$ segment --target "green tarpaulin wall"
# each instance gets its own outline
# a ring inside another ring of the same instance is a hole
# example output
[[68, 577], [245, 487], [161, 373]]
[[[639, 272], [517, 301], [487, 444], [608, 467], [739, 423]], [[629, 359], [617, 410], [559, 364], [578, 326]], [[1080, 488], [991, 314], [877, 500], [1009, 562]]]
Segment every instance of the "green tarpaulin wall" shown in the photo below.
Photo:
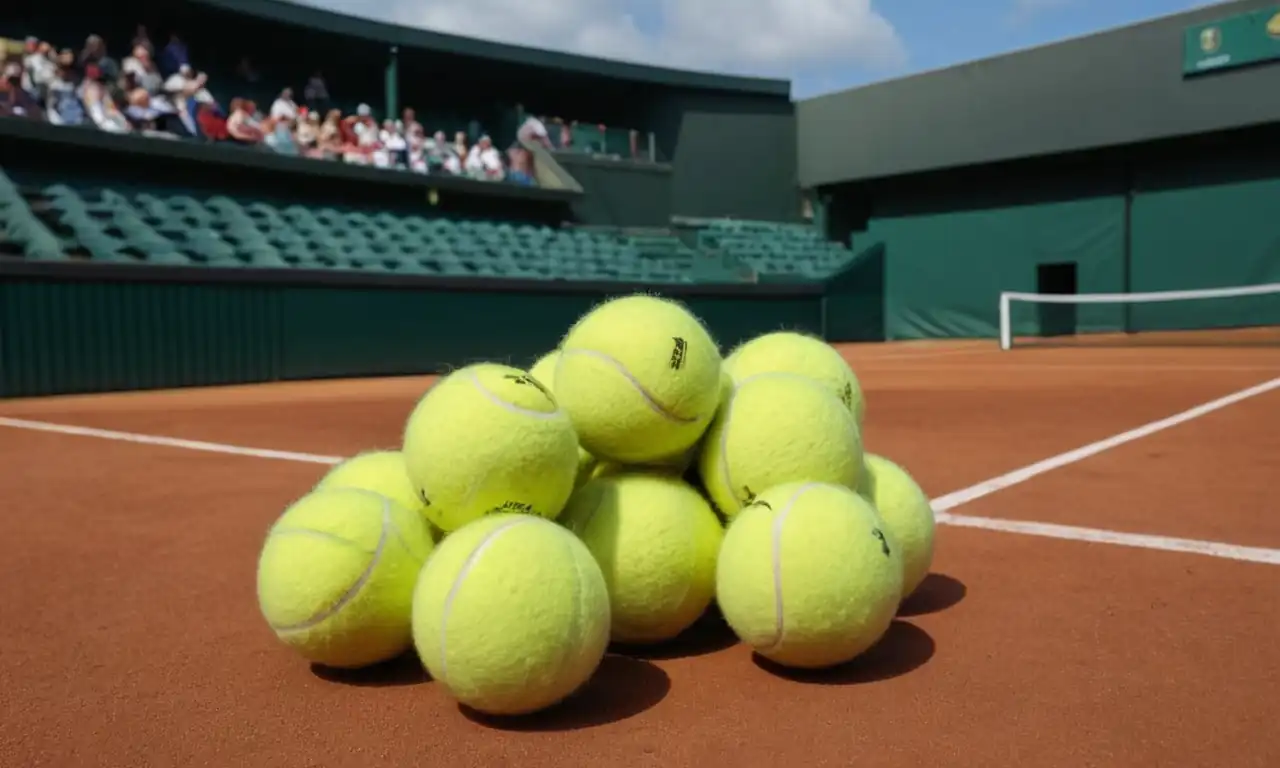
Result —
[[[1080, 292], [1110, 292], [1122, 290], [1124, 278], [1124, 197], [1116, 195], [1065, 201], [872, 219], [866, 236], [885, 244], [886, 253], [886, 321], [888, 338], [993, 337], [998, 334], [998, 297], [1001, 291], [1035, 291], [1037, 263], [1076, 262]], [[1114, 306], [1082, 307], [1078, 315], [1079, 328], [1088, 331], [1116, 330], [1123, 326], [1123, 312]], [[1016, 334], [1036, 334], [1038, 319], [1034, 313], [1017, 313]]]
[[[1256, 156], [1235, 161], [1220, 157], [1182, 163], [1142, 173], [1136, 179], [1130, 226], [1132, 234], [1132, 290], [1136, 292], [1182, 290], [1280, 283], [1280, 163]], [[1132, 319], [1135, 330], [1158, 330], [1270, 325], [1280, 325], [1280, 294], [1262, 296], [1133, 305]]]

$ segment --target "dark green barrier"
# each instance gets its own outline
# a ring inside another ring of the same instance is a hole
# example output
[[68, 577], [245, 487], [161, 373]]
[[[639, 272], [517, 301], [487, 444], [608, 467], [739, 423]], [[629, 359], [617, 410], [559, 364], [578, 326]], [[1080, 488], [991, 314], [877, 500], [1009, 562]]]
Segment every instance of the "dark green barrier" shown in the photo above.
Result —
[[554, 346], [573, 321], [603, 297], [640, 290], [663, 293], [684, 302], [705, 321], [724, 349], [756, 334], [785, 327], [823, 333], [821, 286], [644, 286], [477, 280], [446, 281], [375, 275], [257, 271], [243, 273], [199, 268], [17, 263], [0, 265], [0, 396], [13, 397], [319, 378], [435, 373], [486, 358], [525, 365]]
[[874, 243], [859, 252], [849, 266], [828, 280], [826, 285], [825, 316], [826, 337], [832, 341], [884, 341], [886, 337], [885, 320], [885, 269], [886, 249], [883, 243]]

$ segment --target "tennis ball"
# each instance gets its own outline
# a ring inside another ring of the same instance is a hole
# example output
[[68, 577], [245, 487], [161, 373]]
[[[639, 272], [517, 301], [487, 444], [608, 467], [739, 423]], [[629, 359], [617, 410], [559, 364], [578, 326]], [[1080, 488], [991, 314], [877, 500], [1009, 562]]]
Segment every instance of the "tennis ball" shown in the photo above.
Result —
[[310, 661], [329, 666], [348, 668], [360, 667], [395, 657], [410, 647], [412, 595], [418, 571], [434, 546], [425, 519], [385, 496], [354, 488], [321, 488], [294, 502], [272, 526], [259, 556], [257, 588], [261, 613], [280, 640]]
[[674, 638], [695, 622], [705, 611], [714, 595], [716, 560], [723, 532], [720, 522], [705, 499], [678, 477], [657, 472], [627, 472], [594, 479], [574, 493], [559, 520], [583, 540], [602, 569], [608, 589], [612, 614], [611, 640], [627, 643], [652, 643]]
[[[560, 354], [559, 350], [554, 350], [539, 358], [529, 371], [530, 375], [541, 383], [555, 395], [554, 381], [555, 370]], [[579, 487], [593, 476], [598, 464], [597, 459], [579, 444], [578, 453], [578, 470], [575, 482], [575, 488]]]
[[[316, 485], [316, 489], [343, 487], [367, 490], [386, 496], [401, 506], [425, 516], [425, 507], [409, 478], [402, 453], [394, 450], [376, 450], [362, 453], [350, 458], [331, 469]], [[434, 540], [440, 539], [440, 531], [427, 521]]]
[[546, 708], [568, 697], [590, 678], [603, 658], [609, 638], [610, 607], [605, 579], [586, 546], [562, 526], [535, 515], [501, 513], [475, 520], [451, 534], [440, 544], [419, 575], [412, 610], [414, 646], [427, 669], [458, 701], [480, 712], [495, 715], [525, 714]]
[[710, 497], [725, 517], [730, 518], [758, 492], [781, 483], [803, 481], [830, 482], [856, 488], [861, 471], [863, 450], [860, 432], [850, 411], [824, 386], [808, 378], [790, 373], [763, 373], [741, 380], [721, 407], [706, 436], [698, 460], [699, 474]]
[[725, 361], [725, 370], [737, 381], [765, 372], [785, 372], [807, 376], [821, 383], [835, 393], [854, 415], [859, 427], [863, 424], [865, 413], [865, 402], [860, 382], [848, 363], [838, 351], [822, 339], [797, 332], [779, 331], [758, 336], [744, 343], [732, 351]]
[[720, 387], [721, 354], [706, 328], [683, 305], [648, 295], [632, 295], [603, 302], [579, 320], [565, 335], [554, 377], [556, 397], [570, 416], [584, 448], [599, 459], [626, 464], [643, 464], [678, 456], [698, 442], [715, 411]]
[[726, 531], [717, 562], [716, 599], [726, 621], [740, 639], [762, 656], [786, 667], [824, 668], [851, 660], [875, 644], [889, 628], [902, 596], [902, 560], [897, 545], [870, 503], [847, 487], [825, 483], [790, 483], [767, 489], [737, 515]]
[[858, 491], [873, 504], [901, 550], [904, 570], [903, 598], [907, 597], [923, 582], [931, 566], [934, 550], [935, 517], [928, 497], [908, 472], [901, 466], [882, 456], [866, 453], [864, 457], [864, 467]]
[[491, 511], [517, 511], [553, 518], [559, 514], [573, 489], [578, 470], [578, 444], [571, 422], [547, 388], [526, 373], [505, 365], [482, 363], [461, 368], [437, 382], [415, 406], [404, 428], [403, 454], [409, 476], [425, 507], [425, 515], [446, 534]]

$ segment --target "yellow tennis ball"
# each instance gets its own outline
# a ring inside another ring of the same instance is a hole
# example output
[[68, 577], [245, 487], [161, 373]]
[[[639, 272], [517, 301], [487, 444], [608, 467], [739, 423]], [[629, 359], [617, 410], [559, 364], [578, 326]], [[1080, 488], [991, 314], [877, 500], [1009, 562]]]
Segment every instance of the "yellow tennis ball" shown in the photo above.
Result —
[[679, 303], [651, 296], [632, 295], [603, 302], [578, 321], [565, 336], [554, 377], [556, 396], [571, 417], [583, 447], [599, 459], [627, 464], [642, 464], [679, 455], [698, 442], [715, 411], [720, 388], [721, 357], [716, 344], [703, 324]]
[[480, 712], [496, 715], [526, 714], [545, 708], [565, 699], [589, 679], [603, 658], [609, 639], [610, 607], [605, 579], [587, 547], [564, 527], [540, 517], [520, 514], [493, 514], [465, 525], [443, 541], [421, 571], [414, 596], [412, 613], [414, 645], [426, 668], [458, 701]]
[[592, 480], [573, 494], [559, 521], [582, 539], [600, 566], [608, 586], [612, 615], [612, 640], [627, 643], [652, 643], [674, 638], [690, 626], [704, 613], [714, 595], [716, 560], [723, 532], [719, 521], [704, 497], [678, 477], [663, 473], [628, 471]]
[[309, 660], [324, 665], [347, 668], [360, 667], [395, 657], [410, 647], [412, 594], [419, 570], [434, 546], [425, 519], [383, 495], [352, 488], [321, 488], [294, 502], [272, 526], [259, 557], [257, 577], [258, 602], [263, 616], [281, 641]]
[[[541, 357], [531, 368], [528, 373], [540, 382], [548, 389], [555, 393], [554, 381], [555, 371], [560, 355], [559, 350], [554, 350]], [[578, 470], [575, 482], [575, 488], [579, 487], [593, 476], [598, 464], [597, 458], [579, 444], [578, 457]]]
[[549, 352], [538, 359], [529, 370], [528, 373], [548, 388], [554, 392], [554, 382], [555, 370], [561, 353], [557, 349]]
[[[425, 516], [425, 506], [409, 478], [403, 455], [399, 450], [376, 450], [361, 453], [342, 462], [331, 469], [316, 485], [315, 489], [334, 488], [353, 488], [367, 490], [386, 496], [403, 507]], [[427, 521], [434, 540], [440, 539], [440, 531]]]
[[848, 363], [836, 349], [820, 338], [796, 332], [780, 331], [758, 336], [744, 343], [731, 352], [725, 362], [725, 370], [738, 382], [759, 373], [772, 372], [784, 372], [808, 376], [829, 388], [853, 413], [859, 426], [863, 424], [865, 413], [865, 400], [859, 380]]
[[570, 419], [543, 385], [523, 371], [504, 365], [481, 363], [459, 369], [436, 383], [420, 400], [408, 418], [404, 432], [403, 453], [409, 475], [431, 521], [447, 533], [482, 515], [498, 511], [514, 511], [556, 518], [573, 489], [579, 466], [578, 442]]
[[931, 567], [934, 551], [935, 518], [929, 499], [910, 474], [901, 466], [882, 456], [866, 453], [864, 457], [864, 467], [858, 491], [873, 504], [901, 550], [904, 569], [903, 598], [907, 597], [923, 582]]
[[721, 408], [707, 433], [697, 463], [702, 482], [719, 510], [729, 519], [758, 492], [781, 483], [803, 481], [830, 482], [856, 488], [861, 473], [863, 448], [860, 432], [850, 411], [827, 388], [807, 377], [786, 373], [763, 373], [741, 380]]
[[788, 483], [763, 492], [733, 520], [726, 531], [717, 563], [717, 604], [736, 635], [763, 657], [789, 667], [822, 668], [852, 660], [877, 642], [889, 628], [902, 596], [902, 561], [895, 542], [871, 505], [848, 487], [824, 483]]

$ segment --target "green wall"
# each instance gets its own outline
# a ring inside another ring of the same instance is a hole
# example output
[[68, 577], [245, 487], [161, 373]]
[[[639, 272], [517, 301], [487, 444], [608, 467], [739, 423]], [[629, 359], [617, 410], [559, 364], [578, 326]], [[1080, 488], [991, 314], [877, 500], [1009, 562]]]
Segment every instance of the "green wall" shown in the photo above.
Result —
[[[0, 268], [0, 396], [12, 397], [337, 377], [436, 373], [484, 359], [525, 365], [555, 346], [573, 321], [607, 295], [659, 287], [622, 285], [558, 291], [548, 284], [518, 287], [493, 279], [488, 287], [471, 284], [362, 285], [354, 278], [344, 285], [336, 275], [322, 275], [326, 284], [272, 281], [252, 273], [237, 281], [221, 273], [216, 284], [205, 282], [216, 270], [174, 268], [32, 265], [18, 263]], [[754, 335], [784, 327], [824, 334], [820, 286], [808, 285], [771, 288], [714, 286], [676, 288], [672, 294], [702, 318], [722, 346], [728, 348]]]
[[[1170, 291], [1280, 283], [1280, 153], [1265, 147], [1236, 146], [1211, 154], [1174, 159], [1138, 174], [1132, 212], [1132, 291]], [[1177, 329], [1280, 324], [1280, 294], [1266, 296], [1133, 305], [1133, 323], [1139, 329]]]
[[570, 205], [575, 219], [580, 223], [601, 226], [634, 227], [666, 227], [670, 225], [673, 172], [669, 164], [605, 160], [597, 160], [586, 156], [564, 152], [555, 154], [557, 162], [582, 185], [583, 194]]

